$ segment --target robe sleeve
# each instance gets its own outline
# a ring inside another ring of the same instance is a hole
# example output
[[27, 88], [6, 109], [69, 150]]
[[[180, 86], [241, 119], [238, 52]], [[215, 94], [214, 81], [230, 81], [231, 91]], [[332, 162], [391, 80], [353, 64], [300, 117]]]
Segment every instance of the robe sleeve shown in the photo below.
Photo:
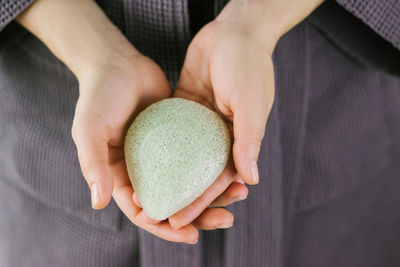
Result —
[[0, 31], [4, 29], [13, 19], [30, 5], [34, 0], [0, 0]]
[[337, 3], [343, 7], [349, 12], [358, 18], [371, 28], [375, 32], [394, 46], [400, 50], [400, 1], [396, 0], [336, 0]]
[[[393, 2], [392, 10], [382, 3], [383, 2], [389, 2], [392, 0], [383, 0], [379, 1], [369, 0], [358, 1], [364, 3], [357, 6], [358, 0], [327, 0], [308, 17], [306, 20], [319, 29], [321, 33], [344, 52], [355, 60], [364, 65], [380, 69], [389, 73], [400, 76], [400, 16], [394, 16], [395, 12], [400, 12], [399, 5]], [[369, 7], [360, 8], [361, 5], [366, 5], [369, 3], [376, 6], [375, 8]], [[346, 3], [342, 5], [337, 2]]]

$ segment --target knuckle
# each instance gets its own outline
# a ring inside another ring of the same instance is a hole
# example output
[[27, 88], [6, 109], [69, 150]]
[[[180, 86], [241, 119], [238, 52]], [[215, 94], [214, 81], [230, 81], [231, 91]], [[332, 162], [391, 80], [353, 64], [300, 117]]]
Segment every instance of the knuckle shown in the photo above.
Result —
[[81, 135], [82, 131], [81, 132], [82, 126], [84, 124], [81, 120], [81, 119], [76, 116], [75, 117], [73, 120], [72, 126], [71, 129], [71, 134], [73, 141], [77, 144]]
[[155, 229], [154, 234], [155, 235], [163, 239], [169, 241], [165, 238], [163, 238], [161, 224], [158, 224]]
[[77, 140], [77, 132], [76, 123], [74, 122], [71, 129], [71, 135], [74, 142], [78, 141]]
[[215, 204], [217, 205], [212, 206], [217, 208], [219, 207], [224, 208], [222, 207], [226, 207], [231, 204], [228, 200], [222, 200], [218, 203]]
[[173, 229], [179, 229], [181, 225], [180, 219], [173, 215], [174, 216], [169, 217], [168, 220], [170, 224]]
[[261, 142], [264, 136], [264, 131], [257, 131], [250, 134], [249, 134], [247, 138], [247, 142], [252, 145], [258, 146], [259, 147], [261, 146]]
[[88, 180], [89, 174], [88, 176], [90, 169], [90, 165], [88, 161], [86, 160], [80, 159], [80, 164], [82, 173], [86, 180], [89, 182], [89, 178]]
[[197, 199], [197, 203], [198, 202], [200, 206], [204, 207], [208, 206], [209, 202], [206, 198], [204, 194], [200, 195]]
[[107, 164], [107, 161], [101, 158], [90, 157], [89, 155], [82, 156], [82, 154], [78, 153], [79, 160], [82, 172], [86, 175], [90, 174], [92, 172], [100, 171], [99, 168], [103, 165]]
[[264, 131], [255, 131], [243, 137], [235, 137], [235, 140], [234, 140], [236, 144], [252, 145], [254, 146], [261, 147], [261, 143], [263, 138], [264, 138]]

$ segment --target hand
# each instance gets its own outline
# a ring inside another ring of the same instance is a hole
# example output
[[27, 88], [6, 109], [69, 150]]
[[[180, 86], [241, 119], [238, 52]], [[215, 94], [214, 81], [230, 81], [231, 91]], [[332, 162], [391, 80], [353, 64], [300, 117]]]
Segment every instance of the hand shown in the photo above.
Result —
[[[186, 225], [202, 211], [213, 212], [206, 207], [225, 196], [218, 194], [226, 188], [232, 195], [247, 194], [247, 188], [236, 183], [230, 183], [235, 177], [239, 177], [245, 182], [253, 185], [258, 183], [259, 177], [257, 162], [261, 144], [264, 134], [267, 119], [273, 103], [274, 95], [274, 77], [272, 59], [272, 53], [279, 38], [303, 19], [324, 0], [307, 0], [296, 3], [290, 0], [274, 1], [257, 0], [251, 1], [231, 0], [214, 21], [203, 27], [190, 44], [183, 67], [175, 96], [190, 99], [205, 105], [219, 113], [231, 126], [234, 138], [233, 151], [233, 159], [215, 183], [211, 185], [201, 197], [200, 201], [196, 201], [186, 208], [170, 217], [169, 222], [176, 228]], [[220, 210], [219, 215], [223, 215], [227, 221], [232, 214], [225, 210]], [[220, 182], [221, 177], [226, 177], [224, 183]]]
[[[232, 23], [213, 21], [204, 27], [195, 37], [189, 47], [183, 67], [175, 96], [193, 100], [205, 105], [219, 113], [232, 126], [234, 139], [233, 150], [233, 159], [221, 176], [226, 178], [223, 184], [218, 180], [208, 189], [211, 193], [202, 196], [202, 209], [196, 209], [200, 212], [213, 202], [228, 185], [230, 190], [248, 194], [245, 186], [231, 183], [236, 175], [249, 184], [257, 184], [259, 179], [257, 161], [266, 123], [274, 98], [274, 76], [271, 55], [272, 47], [267, 46], [256, 36]], [[169, 218], [171, 225], [185, 225], [197, 214], [188, 215], [189, 211], [185, 209]], [[228, 211], [224, 210], [225, 216], [229, 216]]]

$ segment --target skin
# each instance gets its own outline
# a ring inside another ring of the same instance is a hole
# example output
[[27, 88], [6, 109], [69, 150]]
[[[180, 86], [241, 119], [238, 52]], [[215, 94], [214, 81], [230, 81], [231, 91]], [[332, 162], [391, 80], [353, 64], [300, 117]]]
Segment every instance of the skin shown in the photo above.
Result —
[[144, 213], [129, 181], [123, 153], [124, 136], [130, 124], [138, 113], [152, 103], [171, 96], [172, 92], [165, 75], [155, 62], [138, 51], [109, 20], [93, 0], [38, 0], [18, 17], [17, 21], [43, 41], [54, 54], [69, 67], [78, 79], [80, 96], [76, 108], [72, 129], [72, 136], [77, 148], [81, 169], [91, 191], [93, 209], [103, 209], [112, 197], [128, 218], [137, 226], [163, 239], [176, 242], [197, 243], [199, 229], [209, 230], [233, 226], [234, 216], [223, 207], [247, 197], [248, 190], [245, 184], [254, 185], [258, 183], [257, 161], [266, 124], [274, 99], [273, 65], [271, 55], [279, 38], [303, 19], [323, 1], [319, 0], [294, 1], [290, 0], [231, 0], [215, 20], [203, 27], [190, 44], [177, 88], [174, 96], [194, 100], [218, 112], [229, 124], [234, 141], [233, 156], [224, 171], [202, 195], [188, 206], [164, 221], [153, 220]]

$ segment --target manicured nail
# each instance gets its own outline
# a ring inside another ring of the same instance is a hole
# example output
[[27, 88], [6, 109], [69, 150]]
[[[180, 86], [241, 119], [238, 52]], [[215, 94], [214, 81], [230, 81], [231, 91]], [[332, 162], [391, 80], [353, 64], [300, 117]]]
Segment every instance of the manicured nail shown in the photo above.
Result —
[[247, 195], [243, 195], [235, 197], [230, 200], [230, 203], [239, 202], [237, 201], [245, 200], [247, 197]]
[[217, 225], [216, 228], [217, 229], [226, 229], [232, 227], [232, 225], [228, 225], [222, 224], [221, 225]]
[[97, 186], [97, 185], [95, 182], [91, 187], [91, 196], [92, 208], [96, 208], [95, 207], [99, 199], [99, 192]]
[[260, 182], [259, 181], [259, 176], [258, 167], [256, 161], [252, 160], [254, 161], [251, 161], [250, 165], [252, 177], [252, 180], [256, 183]]

